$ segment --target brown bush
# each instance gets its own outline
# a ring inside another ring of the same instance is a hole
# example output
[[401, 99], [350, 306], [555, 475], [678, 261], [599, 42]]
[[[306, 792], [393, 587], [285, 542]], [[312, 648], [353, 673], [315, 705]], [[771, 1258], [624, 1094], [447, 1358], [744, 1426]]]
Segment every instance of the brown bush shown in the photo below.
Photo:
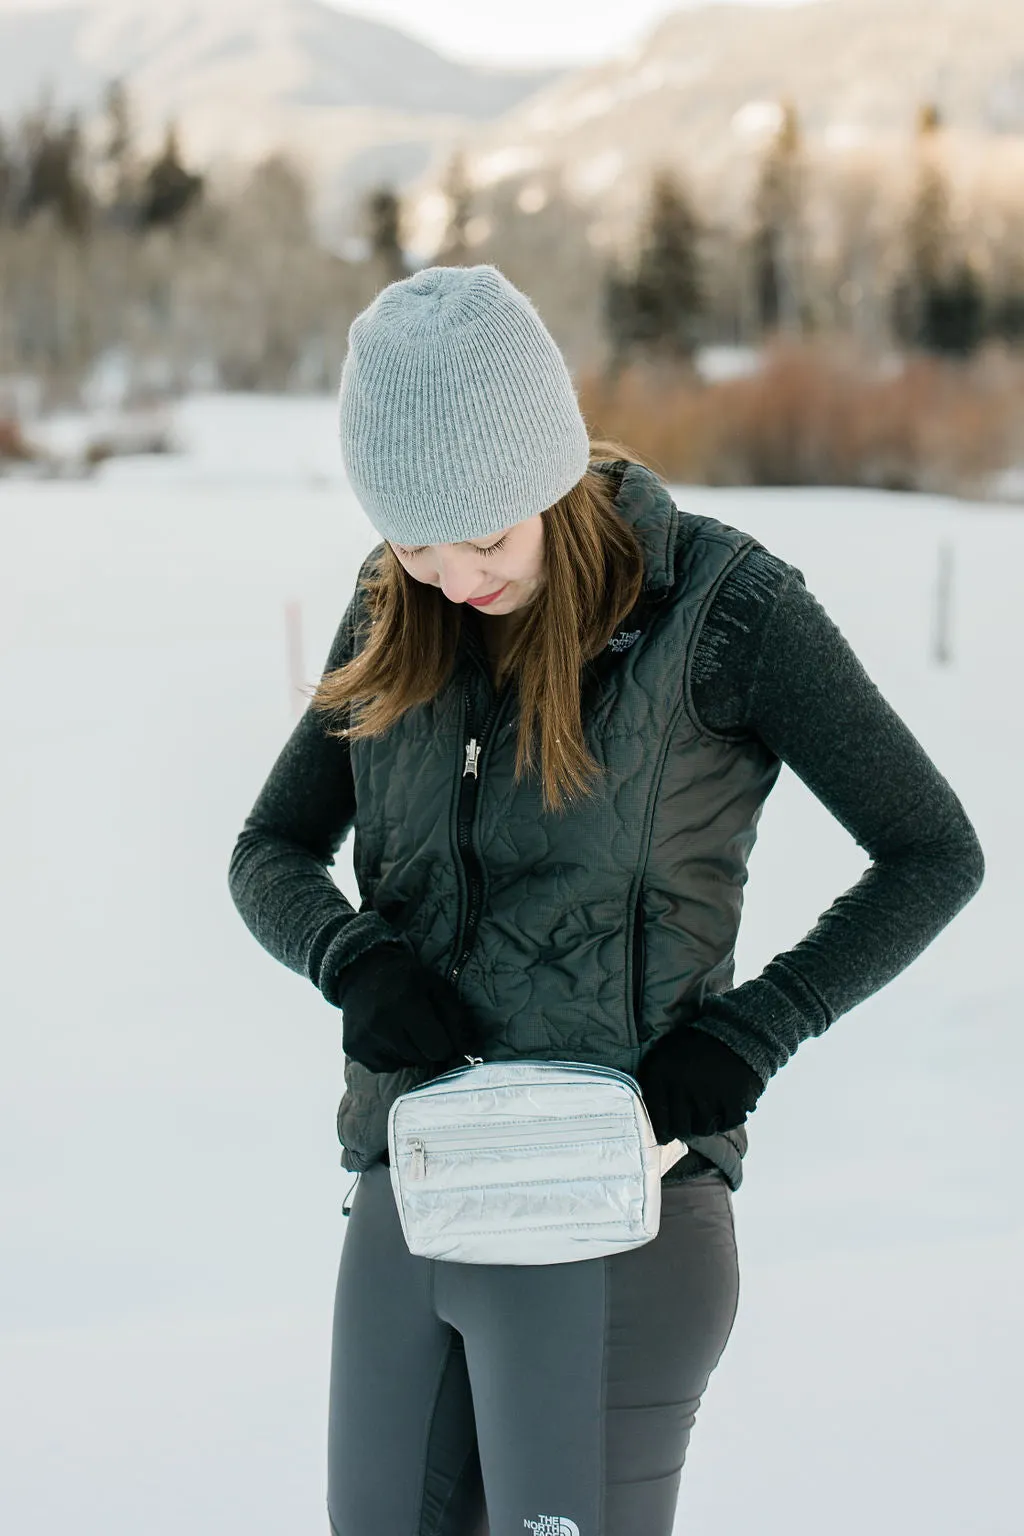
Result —
[[829, 345], [776, 342], [767, 349], [759, 373], [719, 383], [705, 383], [694, 375], [633, 367], [613, 380], [592, 373], [580, 379], [580, 402], [591, 430], [623, 440], [656, 465], [668, 480], [715, 485], [838, 485], [983, 496], [994, 474], [1012, 463], [1024, 440], [1024, 367], [994, 352], [961, 364], [920, 356], [881, 362]]
[[16, 418], [0, 417], [0, 461], [27, 461], [36, 457], [35, 452], [23, 436], [20, 425]]

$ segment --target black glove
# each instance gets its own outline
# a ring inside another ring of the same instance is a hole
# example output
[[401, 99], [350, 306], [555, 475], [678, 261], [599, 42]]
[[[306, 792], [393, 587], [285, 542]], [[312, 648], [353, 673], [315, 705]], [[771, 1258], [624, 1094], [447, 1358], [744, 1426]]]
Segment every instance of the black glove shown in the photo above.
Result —
[[658, 1141], [663, 1144], [676, 1138], [685, 1141], [691, 1136], [707, 1136], [745, 1123], [747, 1111], [753, 1111], [765, 1086], [755, 1071], [725, 1043], [697, 1027], [679, 1025], [657, 1040], [643, 1059], [637, 1077]]
[[441, 1067], [455, 1064], [466, 1054], [474, 1054], [475, 1030], [471, 1017], [451, 983], [421, 963], [409, 948], [387, 942], [367, 950], [342, 970], [335, 985], [335, 997], [343, 1013], [342, 1043], [345, 1054], [375, 1072], [394, 1071], [407, 1066]]

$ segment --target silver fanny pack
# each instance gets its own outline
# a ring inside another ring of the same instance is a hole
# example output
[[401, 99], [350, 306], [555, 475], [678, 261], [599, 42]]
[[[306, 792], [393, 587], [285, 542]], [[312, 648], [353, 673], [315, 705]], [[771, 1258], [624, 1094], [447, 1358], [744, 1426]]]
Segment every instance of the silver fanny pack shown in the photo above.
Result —
[[469, 1063], [399, 1096], [390, 1107], [387, 1126], [390, 1174], [402, 1230], [411, 1254], [454, 1262], [496, 1264], [554, 1264], [602, 1256], [641, 1246], [657, 1235], [661, 1216], [661, 1176], [688, 1150], [685, 1143], [658, 1144], [635, 1078], [615, 1069], [568, 1061], [517, 1060], [491, 1063], [467, 1057]]

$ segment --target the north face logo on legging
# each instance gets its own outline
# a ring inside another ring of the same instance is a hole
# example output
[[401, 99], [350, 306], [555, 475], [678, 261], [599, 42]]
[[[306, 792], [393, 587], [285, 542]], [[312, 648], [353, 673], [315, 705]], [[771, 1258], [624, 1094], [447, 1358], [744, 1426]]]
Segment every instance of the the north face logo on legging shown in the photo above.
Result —
[[568, 1517], [541, 1515], [537, 1520], [524, 1519], [524, 1527], [533, 1532], [535, 1536], [580, 1536], [580, 1531], [578, 1525]]

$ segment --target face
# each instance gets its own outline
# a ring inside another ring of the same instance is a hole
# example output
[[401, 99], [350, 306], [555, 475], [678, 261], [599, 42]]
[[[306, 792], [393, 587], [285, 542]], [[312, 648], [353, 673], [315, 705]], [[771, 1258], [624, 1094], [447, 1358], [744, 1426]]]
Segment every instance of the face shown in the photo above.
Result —
[[405, 570], [416, 580], [438, 587], [449, 601], [460, 604], [500, 592], [493, 601], [481, 605], [473, 604], [479, 613], [491, 616], [510, 614], [527, 606], [543, 582], [543, 517], [538, 515], [495, 533], [461, 542], [410, 547], [388, 542]]

